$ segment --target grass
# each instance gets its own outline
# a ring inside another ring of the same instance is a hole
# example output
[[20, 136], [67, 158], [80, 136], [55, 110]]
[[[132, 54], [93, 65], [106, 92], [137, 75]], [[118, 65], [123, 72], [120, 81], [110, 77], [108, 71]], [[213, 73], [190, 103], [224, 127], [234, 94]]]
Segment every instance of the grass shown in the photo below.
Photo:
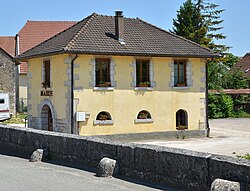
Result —
[[244, 154], [246, 155], [237, 155], [238, 158], [242, 158], [245, 159], [250, 160], [250, 154], [248, 153]]
[[29, 116], [28, 115], [23, 113], [19, 113], [17, 114], [12, 116], [12, 118], [3, 122], [3, 123], [8, 124], [24, 124], [25, 122], [24, 123], [25, 117]]
[[233, 113], [233, 117], [238, 118], [250, 118], [250, 113], [248, 113], [244, 111], [243, 111], [239, 110], [241, 111], [235, 112]]

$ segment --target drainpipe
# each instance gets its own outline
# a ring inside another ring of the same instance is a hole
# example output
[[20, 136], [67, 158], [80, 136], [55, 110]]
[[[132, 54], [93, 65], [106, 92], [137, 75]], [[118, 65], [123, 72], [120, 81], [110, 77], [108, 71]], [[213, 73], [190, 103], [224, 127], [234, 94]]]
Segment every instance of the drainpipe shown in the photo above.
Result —
[[[14, 113], [19, 112], [20, 112], [19, 101], [19, 69], [20, 65], [16, 63], [15, 66], [15, 89], [16, 87], [15, 91], [16, 97], [15, 102], [16, 102], [15, 106], [16, 108], [16, 112]], [[19, 54], [19, 36], [20, 35], [16, 34], [15, 39], [15, 56], [16, 58]]]
[[205, 94], [206, 110], [206, 131], [207, 129], [206, 136], [209, 137], [210, 135], [210, 130], [208, 118], [208, 61], [206, 61], [205, 66], [205, 73], [206, 81], [205, 79], [206, 83], [206, 89]]
[[78, 56], [76, 53], [75, 56], [72, 60], [71, 63], [71, 134], [74, 134], [74, 62], [77, 58]]

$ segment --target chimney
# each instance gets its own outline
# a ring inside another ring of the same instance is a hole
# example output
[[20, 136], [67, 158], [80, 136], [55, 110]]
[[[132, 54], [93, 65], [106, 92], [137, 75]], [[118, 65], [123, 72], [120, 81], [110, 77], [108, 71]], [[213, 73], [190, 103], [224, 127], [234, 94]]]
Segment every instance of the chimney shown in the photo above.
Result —
[[116, 11], [115, 14], [115, 35], [117, 39], [118, 39], [121, 44], [125, 44], [124, 39], [124, 23], [123, 12], [121, 11]]

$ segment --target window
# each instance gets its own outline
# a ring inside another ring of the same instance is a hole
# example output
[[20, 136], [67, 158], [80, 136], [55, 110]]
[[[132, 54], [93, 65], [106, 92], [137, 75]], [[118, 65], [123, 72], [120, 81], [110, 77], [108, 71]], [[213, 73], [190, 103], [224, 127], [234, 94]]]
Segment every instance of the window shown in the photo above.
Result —
[[151, 116], [149, 112], [145, 110], [142, 110], [142, 112], [141, 110], [137, 116], [137, 119], [151, 119]]
[[4, 99], [0, 99], [0, 104], [4, 104], [5, 102], [5, 100]]
[[101, 111], [103, 112], [100, 112], [97, 116], [96, 120], [111, 120], [111, 117], [109, 113], [107, 112]]
[[103, 111], [99, 113], [98, 114], [96, 118], [97, 119], [93, 121], [94, 125], [113, 125], [113, 121], [110, 114], [108, 112], [104, 111]]
[[51, 68], [50, 64], [50, 60], [46, 60], [46, 62], [45, 60], [43, 64], [44, 70], [44, 79], [43, 84], [42, 82], [44, 88], [49, 88], [50, 86], [50, 68]]
[[181, 130], [188, 129], [187, 113], [186, 111], [182, 110], [178, 110], [176, 113], [176, 128], [177, 130]]
[[174, 86], [178, 87], [187, 86], [186, 75], [186, 61], [175, 61], [174, 64]]
[[150, 86], [149, 69], [149, 60], [137, 60], [136, 63], [136, 86], [139, 87], [146, 87]]
[[148, 111], [144, 110], [143, 110], [139, 112], [136, 119], [133, 121], [137, 124], [144, 123], [153, 123], [153, 120], [150, 113]]
[[111, 86], [110, 73], [110, 59], [96, 59], [95, 70], [96, 81], [95, 83], [97, 87], [109, 87]]

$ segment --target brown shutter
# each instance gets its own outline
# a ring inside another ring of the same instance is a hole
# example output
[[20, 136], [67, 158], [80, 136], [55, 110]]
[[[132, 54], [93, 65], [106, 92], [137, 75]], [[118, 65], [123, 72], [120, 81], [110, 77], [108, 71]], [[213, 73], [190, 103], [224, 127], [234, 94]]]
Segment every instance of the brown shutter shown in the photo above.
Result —
[[45, 70], [45, 85], [46, 87], [50, 87], [50, 61], [46, 61], [44, 62]]

